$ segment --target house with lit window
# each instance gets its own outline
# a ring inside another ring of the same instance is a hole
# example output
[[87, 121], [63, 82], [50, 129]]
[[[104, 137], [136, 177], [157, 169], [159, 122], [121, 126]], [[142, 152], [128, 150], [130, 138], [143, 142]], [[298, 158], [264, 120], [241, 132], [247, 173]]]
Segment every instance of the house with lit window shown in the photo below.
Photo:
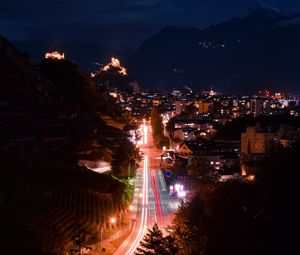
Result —
[[270, 129], [265, 130], [260, 127], [261, 126], [257, 124], [256, 126], [249, 126], [247, 127], [245, 132], [241, 134], [241, 153], [245, 155], [263, 155], [272, 152], [272, 150], [274, 146], [274, 142], [276, 137], [276, 133], [271, 131]]

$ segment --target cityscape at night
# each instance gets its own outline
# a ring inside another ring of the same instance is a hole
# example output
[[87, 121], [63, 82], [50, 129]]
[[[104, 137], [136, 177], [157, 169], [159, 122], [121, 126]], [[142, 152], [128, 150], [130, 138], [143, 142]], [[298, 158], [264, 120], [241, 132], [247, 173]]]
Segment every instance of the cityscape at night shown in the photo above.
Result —
[[298, 249], [300, 156], [300, 2], [296, 0], [268, 0], [261, 2], [254, 0], [118, 0], [60, 1], [13, 0], [1, 3], [0, 14], [0, 255], [251, 255], [298, 254]]

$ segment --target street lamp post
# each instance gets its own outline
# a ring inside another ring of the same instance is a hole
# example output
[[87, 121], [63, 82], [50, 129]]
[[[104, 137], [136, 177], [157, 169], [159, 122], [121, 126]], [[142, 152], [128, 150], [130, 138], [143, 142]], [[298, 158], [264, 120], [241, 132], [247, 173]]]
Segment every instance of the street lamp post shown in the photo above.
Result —
[[[106, 249], [102, 247], [103, 243], [102, 245], [103, 235], [103, 226], [101, 223], [100, 228], [100, 252], [104, 252], [105, 250]], [[115, 217], [111, 217], [111, 218], [105, 216], [108, 220], [109, 218], [109, 222], [112, 224], [115, 224], [116, 223], [116, 219]]]
[[[133, 212], [132, 211], [134, 210], [134, 206], [133, 205], [129, 205], [129, 211]], [[132, 224], [132, 216], [130, 213], [130, 218], [129, 225], [130, 223], [129, 228], [131, 228]]]
[[100, 226], [100, 252], [102, 252], [102, 223]]

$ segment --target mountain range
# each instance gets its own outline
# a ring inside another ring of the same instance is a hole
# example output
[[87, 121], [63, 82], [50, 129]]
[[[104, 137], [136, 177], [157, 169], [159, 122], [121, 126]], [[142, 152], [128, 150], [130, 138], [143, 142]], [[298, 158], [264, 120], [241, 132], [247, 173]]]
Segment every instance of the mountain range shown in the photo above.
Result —
[[300, 54], [300, 15], [285, 13], [260, 3], [248, 11], [246, 15], [239, 17], [234, 17], [225, 22], [211, 26], [203, 30], [192, 27], [182, 28], [168, 26], [143, 42], [130, 59], [129, 67], [133, 75], [143, 87], [166, 91], [187, 86], [197, 91], [212, 88], [225, 93], [254, 93], [261, 89], [279, 90], [287, 92], [300, 92], [300, 77], [298, 73], [300, 66], [299, 58]]

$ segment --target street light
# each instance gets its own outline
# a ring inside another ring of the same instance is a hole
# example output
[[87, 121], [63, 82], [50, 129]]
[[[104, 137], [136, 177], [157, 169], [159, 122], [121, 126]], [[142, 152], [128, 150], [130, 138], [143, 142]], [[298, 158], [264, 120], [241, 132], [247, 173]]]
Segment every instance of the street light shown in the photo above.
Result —
[[183, 198], [186, 196], [186, 191], [183, 190], [183, 191], [178, 192], [178, 197]]
[[[134, 210], [134, 206], [133, 205], [129, 205], [129, 208], [128, 206], [129, 211], [133, 212], [132, 211]], [[129, 226], [131, 229], [132, 221], [132, 216], [130, 213], [130, 217]]]
[[[101, 223], [100, 226], [100, 252], [104, 252], [105, 250], [102, 246], [102, 241], [103, 237], [102, 239], [103, 233], [103, 227]], [[106, 218], [110, 220], [108, 221], [112, 224], [115, 224], [116, 222], [116, 218], [114, 217], [108, 218], [110, 217], [104, 216]]]
[[102, 225], [101, 223], [100, 228], [100, 252], [104, 251], [103, 247], [102, 246], [102, 228], [103, 230]]

